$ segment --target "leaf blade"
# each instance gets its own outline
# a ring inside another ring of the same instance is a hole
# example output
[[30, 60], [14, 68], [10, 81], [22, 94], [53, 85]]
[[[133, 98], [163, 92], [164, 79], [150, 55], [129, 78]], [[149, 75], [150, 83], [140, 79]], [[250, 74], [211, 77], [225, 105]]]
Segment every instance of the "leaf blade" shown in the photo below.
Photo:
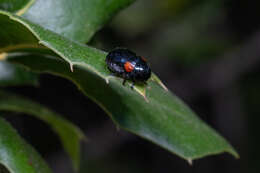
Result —
[[[85, 69], [76, 66], [73, 73], [71, 72], [66, 63], [55, 58], [38, 57], [37, 59], [32, 55], [21, 57], [14, 57], [9, 59], [13, 62], [19, 63], [27, 67], [36, 72], [48, 73], [67, 78], [76, 84], [83, 93], [92, 99], [106, 111], [110, 117], [119, 127], [151, 141], [187, 160], [191, 160], [203, 157], [211, 154], [215, 154], [224, 152], [228, 152], [237, 157], [239, 156], [234, 149], [220, 136], [212, 129], [206, 125], [189, 110], [177, 97], [166, 91], [160, 85], [149, 82], [149, 86], [152, 87], [147, 94], [148, 103], [143, 100], [142, 96], [121, 85], [116, 78], [110, 80], [109, 86], [98, 76], [90, 72], [86, 72]], [[158, 109], [158, 104], [167, 102], [175, 105], [173, 106], [161, 105], [162, 107]], [[95, 83], [90, 83], [87, 81], [95, 81]], [[169, 116], [169, 110], [171, 113]]]
[[11, 12], [15, 12], [23, 8], [32, 1], [35, 1], [33, 0], [21, 0], [17, 1], [11, 0], [1, 0], [0, 5], [0, 9], [3, 10], [9, 11]]
[[12, 111], [21, 113], [25, 113], [41, 120], [47, 123], [59, 136], [61, 141], [64, 148], [71, 158], [73, 165], [76, 170], [78, 170], [80, 163], [80, 141], [86, 139], [83, 133], [78, 128], [68, 121], [64, 119], [59, 115], [58, 114], [53, 112], [41, 105], [23, 97], [16, 95], [3, 91], [0, 90], [0, 110], [5, 111]]
[[40, 155], [28, 144], [27, 144], [7, 122], [1, 118], [0, 119], [0, 164], [4, 165], [11, 173], [51, 173], [50, 169], [47, 165], [42, 159]]
[[33, 22], [38, 24], [47, 29], [51, 30], [64, 36], [68, 38], [79, 42], [84, 43], [88, 42], [94, 34], [96, 32], [106, 23], [121, 9], [129, 5], [134, 0], [84, 0], [86, 1], [78, 0], [58, 0], [54, 1], [50, 0], [37, 0], [22, 16]]
[[13, 64], [7, 63], [9, 62], [0, 61], [0, 86], [2, 87], [11, 86], [15, 86], [28, 85], [37, 86], [38, 84], [38, 80], [37, 75], [25, 70], [25, 69]]

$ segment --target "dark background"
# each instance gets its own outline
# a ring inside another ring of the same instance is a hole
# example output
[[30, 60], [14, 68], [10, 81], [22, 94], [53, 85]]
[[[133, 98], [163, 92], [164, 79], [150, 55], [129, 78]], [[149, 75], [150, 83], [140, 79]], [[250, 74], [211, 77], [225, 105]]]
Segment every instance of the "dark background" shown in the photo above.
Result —
[[[89, 139], [88, 143], [82, 144], [83, 149], [82, 156], [82, 167], [81, 172], [102, 173], [130, 173], [135, 172], [139, 173], [205, 172], [219, 172], [223, 173], [234, 172], [240, 173], [245, 172], [260, 172], [259, 145], [259, 125], [260, 69], [260, 2], [256, 1], [234, 0], [199, 0], [195, 1], [183, 0], [139, 0], [114, 18], [106, 27], [97, 33], [91, 42], [91, 45], [107, 51], [119, 46], [126, 47], [147, 58], [153, 70], [164, 82], [169, 89], [185, 101], [200, 117], [228, 140], [240, 154], [240, 159], [236, 159], [227, 154], [212, 156], [194, 161], [192, 166], [180, 158], [149, 142], [124, 131], [118, 131], [113, 123], [100, 107], [87, 98], [70, 82], [64, 79], [49, 75], [40, 75], [40, 87], [16, 87], [9, 89], [31, 98], [63, 115], [81, 128]], [[18, 130], [21, 135], [39, 151], [48, 162], [56, 173], [73, 173], [68, 157], [64, 152], [56, 135], [50, 130], [48, 126], [40, 121], [28, 116], [19, 116], [12, 112], [13, 116], [5, 116]]]

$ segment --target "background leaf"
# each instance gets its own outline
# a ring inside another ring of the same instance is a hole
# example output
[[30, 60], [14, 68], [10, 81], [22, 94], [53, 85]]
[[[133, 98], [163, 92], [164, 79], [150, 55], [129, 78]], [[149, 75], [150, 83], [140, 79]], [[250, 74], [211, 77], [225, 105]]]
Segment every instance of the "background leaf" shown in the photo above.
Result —
[[4, 165], [10, 172], [11, 173], [51, 173], [51, 171], [43, 160], [35, 150], [20, 137], [17, 133], [6, 121], [1, 118], [0, 119], [0, 164]]
[[94, 34], [96, 32], [106, 23], [121, 9], [125, 7], [134, 1], [132, 0], [72, 0], [74, 1], [69, 0], [36, 0], [28, 10], [24, 11], [23, 16], [31, 21], [40, 25], [45, 28], [49, 29], [66, 37], [73, 40], [84, 43], [89, 41]]
[[8, 63], [9, 62], [0, 61], [0, 86], [4, 86], [4, 87], [8, 86], [27, 85], [31, 85], [35, 86], [38, 84], [38, 80], [37, 75], [32, 73], [17, 65]]
[[76, 170], [79, 168], [80, 160], [80, 141], [84, 139], [85, 139], [85, 137], [83, 133], [75, 126], [73, 124], [66, 120], [56, 113], [53, 112], [43, 106], [25, 98], [9, 93], [2, 91], [0, 91], [0, 110], [5, 111], [11, 111], [23, 113], [34, 116], [35, 117], [45, 122], [50, 125], [53, 130], [58, 134], [65, 149], [67, 151], [73, 162], [73, 165]]
[[26, 5], [35, 0], [0, 0], [0, 9], [12, 12], [15, 12], [25, 7], [26, 7]]

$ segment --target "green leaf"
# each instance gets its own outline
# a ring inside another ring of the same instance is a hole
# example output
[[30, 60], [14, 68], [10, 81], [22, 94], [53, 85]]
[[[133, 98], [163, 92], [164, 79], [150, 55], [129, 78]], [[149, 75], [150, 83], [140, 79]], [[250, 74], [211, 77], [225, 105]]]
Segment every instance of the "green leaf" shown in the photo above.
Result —
[[56, 113], [53, 112], [43, 106], [25, 98], [20, 96], [5, 92], [0, 90], [0, 110], [5, 111], [12, 111], [24, 113], [31, 115], [45, 122], [51, 126], [54, 131], [58, 134], [65, 149], [68, 153], [73, 161], [73, 165], [76, 170], [79, 168], [80, 160], [80, 140], [85, 139], [85, 137], [83, 133], [75, 126], [73, 124], [66, 120]]
[[6, 121], [1, 118], [0, 119], [0, 164], [4, 165], [10, 173], [51, 173], [51, 171], [47, 165], [38, 153], [28, 144], [20, 137], [17, 133]]
[[[199, 119], [183, 102], [170, 92], [164, 89], [158, 79], [153, 74], [153, 80], [148, 80], [148, 86], [136, 85], [135, 90], [131, 90], [129, 86], [122, 86], [122, 79], [114, 77], [110, 78], [105, 62], [106, 53], [84, 45], [76, 43], [43, 28], [24, 19], [8, 13], [1, 12], [2, 16], [9, 16], [14, 22], [13, 28], [19, 28], [23, 26], [29, 30], [24, 32], [31, 32], [38, 39], [40, 43], [49, 48], [62, 58], [58, 59], [52, 56], [48, 55], [22, 53], [8, 53], [9, 60], [20, 64], [34, 71], [44, 73], [49, 73], [64, 77], [74, 82], [84, 94], [89, 97], [104, 109], [114, 122], [120, 127], [153, 142], [185, 159], [189, 161], [212, 154], [216, 154], [224, 152], [232, 153], [236, 158], [238, 155], [228, 142], [215, 131]], [[69, 66], [74, 70], [70, 72]], [[143, 97], [146, 92], [146, 98]]]
[[15, 12], [24, 8], [28, 5], [32, 3], [35, 0], [0, 0], [0, 9], [12, 12]]
[[0, 61], [0, 85], [1, 87], [23, 85], [31, 85], [35, 86], [38, 85], [38, 79], [36, 74], [30, 72], [19, 66], [13, 64], [7, 63], [9, 62]]
[[130, 4], [134, 0], [54, 0], [37, 0], [28, 8], [19, 13], [31, 21], [40, 25], [45, 28], [49, 29], [66, 37], [73, 40], [84, 43], [90, 40], [92, 36], [120, 10]]

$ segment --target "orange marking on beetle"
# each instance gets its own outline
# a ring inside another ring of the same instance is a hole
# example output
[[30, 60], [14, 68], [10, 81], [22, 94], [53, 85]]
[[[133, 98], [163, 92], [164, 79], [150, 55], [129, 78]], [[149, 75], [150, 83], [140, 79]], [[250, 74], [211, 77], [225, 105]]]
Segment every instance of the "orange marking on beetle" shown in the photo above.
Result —
[[124, 68], [126, 72], [130, 72], [134, 70], [134, 66], [128, 61], [124, 64]]

